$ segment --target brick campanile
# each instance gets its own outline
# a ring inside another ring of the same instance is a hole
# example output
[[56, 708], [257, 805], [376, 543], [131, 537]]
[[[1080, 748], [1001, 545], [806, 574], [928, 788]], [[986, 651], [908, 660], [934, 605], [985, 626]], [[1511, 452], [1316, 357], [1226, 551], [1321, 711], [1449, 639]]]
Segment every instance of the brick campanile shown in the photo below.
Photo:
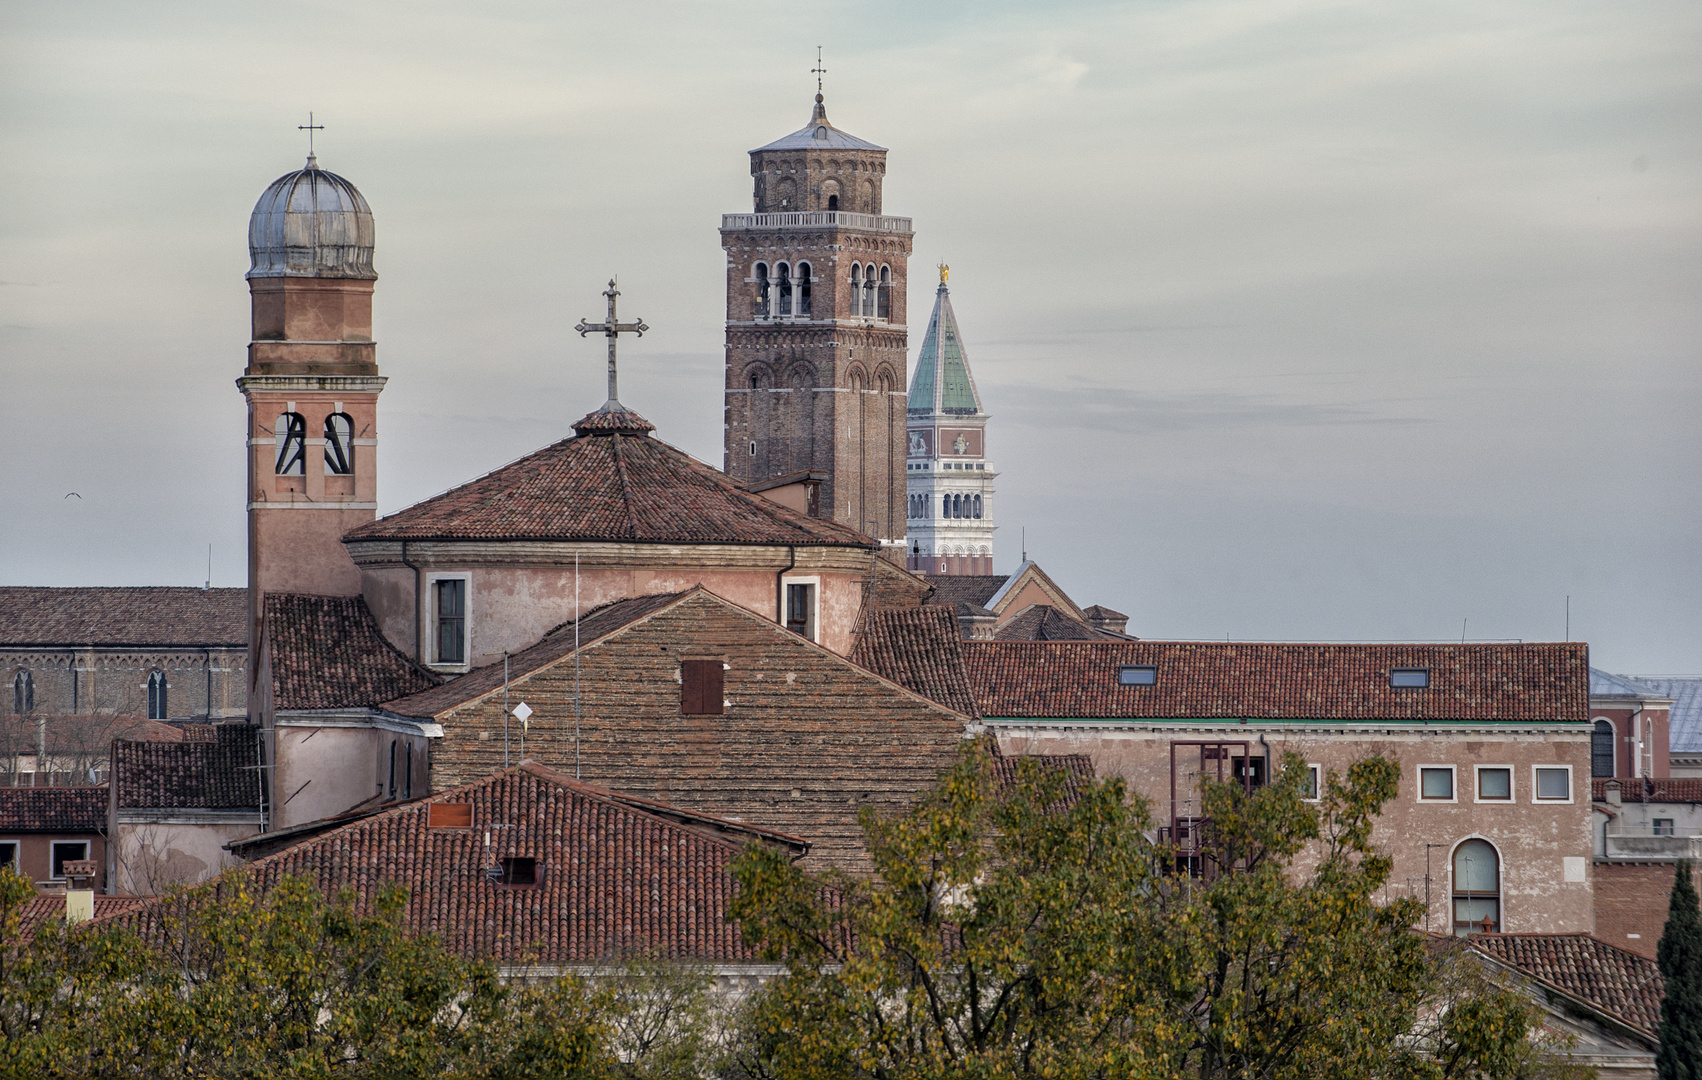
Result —
[[813, 472], [820, 481], [819, 515], [884, 540], [896, 561], [902, 559], [906, 520], [906, 267], [913, 240], [910, 219], [881, 214], [887, 150], [832, 127], [819, 92], [809, 126], [751, 152], [755, 213], [723, 215], [720, 233], [727, 260], [725, 471], [744, 484]]
[[278, 178], [260, 197], [250, 221], [252, 331], [246, 370], [236, 383], [248, 401], [248, 561], [251, 628], [249, 669], [251, 681], [259, 677], [260, 618], [268, 592], [358, 596], [362, 578], [340, 540], [347, 531], [376, 517], [376, 402], [386, 380], [378, 374], [372, 331], [373, 218], [366, 200], [348, 180], [323, 170], [311, 155], [305, 168]]

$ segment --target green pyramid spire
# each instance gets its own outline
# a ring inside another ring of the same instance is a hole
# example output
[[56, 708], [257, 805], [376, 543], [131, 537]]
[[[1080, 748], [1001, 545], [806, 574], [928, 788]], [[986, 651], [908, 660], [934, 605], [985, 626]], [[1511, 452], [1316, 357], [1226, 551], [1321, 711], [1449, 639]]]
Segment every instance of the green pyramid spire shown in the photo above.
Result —
[[955, 318], [943, 272], [934, 308], [917, 361], [908, 397], [908, 412], [912, 415], [940, 414], [969, 416], [982, 415], [981, 403], [970, 371], [965, 348]]

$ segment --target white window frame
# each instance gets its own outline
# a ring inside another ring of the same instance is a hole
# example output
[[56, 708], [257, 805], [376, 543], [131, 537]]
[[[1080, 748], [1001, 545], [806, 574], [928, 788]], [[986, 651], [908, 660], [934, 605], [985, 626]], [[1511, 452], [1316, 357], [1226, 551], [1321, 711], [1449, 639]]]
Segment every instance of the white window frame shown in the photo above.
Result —
[[[1509, 764], [1479, 764], [1473, 766], [1474, 794], [1473, 803], [1496, 805], [1516, 805], [1516, 767]], [[1505, 798], [1485, 798], [1481, 796], [1481, 773], [1486, 770], [1504, 770], [1508, 773], [1509, 783], [1509, 795]]]
[[[466, 571], [428, 572], [425, 576], [425, 595], [422, 602], [426, 610], [421, 634], [426, 638], [425, 666], [435, 671], [454, 672], [470, 671], [473, 652], [474, 629], [473, 610], [473, 591], [471, 587], [471, 573]], [[445, 580], [460, 580], [465, 583], [463, 625], [465, 660], [460, 663], [445, 663], [435, 660], [438, 649], [438, 632], [436, 603], [436, 583]]]
[[821, 612], [823, 601], [820, 575], [785, 575], [781, 576], [781, 587], [777, 607], [777, 622], [782, 628], [786, 628], [787, 620], [786, 606], [790, 585], [806, 585], [812, 588], [811, 596], [812, 600], [809, 621], [809, 631], [803, 636], [809, 641], [820, 643]]
[[[1435, 763], [1417, 765], [1416, 781], [1417, 779], [1416, 796], [1418, 802], [1428, 804], [1455, 804], [1459, 803], [1458, 774], [1457, 766], [1451, 764]], [[1424, 771], [1434, 769], [1448, 770], [1451, 777], [1451, 797], [1447, 798], [1426, 797], [1423, 792]]]
[[[1569, 764], [1532, 764], [1531, 769], [1531, 804], [1556, 805], [1572, 805], [1575, 800], [1575, 781], [1573, 775], [1573, 767]], [[1537, 776], [1539, 770], [1563, 770], [1567, 777], [1567, 798], [1561, 799], [1539, 796]]]
[[1312, 796], [1302, 796], [1302, 801], [1316, 803], [1321, 801], [1322, 795], [1323, 766], [1319, 763], [1309, 763], [1305, 766], [1311, 778], [1313, 794]]
[[1496, 932], [1505, 933], [1507, 924], [1506, 856], [1497, 843], [1485, 834], [1473, 832], [1459, 838], [1448, 850], [1448, 879], [1447, 908], [1449, 933], [1453, 934], [1457, 928], [1454, 924], [1455, 910], [1454, 905], [1455, 897], [1459, 894], [1455, 874], [1455, 859], [1460, 847], [1470, 841], [1476, 840], [1484, 842], [1494, 851], [1496, 859], [1496, 896], [1498, 916]]
[[80, 845], [84, 851], [80, 859], [91, 859], [92, 844], [86, 840], [56, 840], [50, 842], [48, 867], [49, 875], [49, 880], [58, 881], [67, 880], [63, 874], [53, 874], [53, 866], [55, 862], [63, 863], [72, 860], [58, 858], [57, 849], [63, 846]]
[[13, 870], [18, 873], [22, 873], [21, 859], [22, 847], [21, 841], [13, 839], [2, 839], [0, 843], [0, 848], [10, 847], [13, 853], [11, 863]]

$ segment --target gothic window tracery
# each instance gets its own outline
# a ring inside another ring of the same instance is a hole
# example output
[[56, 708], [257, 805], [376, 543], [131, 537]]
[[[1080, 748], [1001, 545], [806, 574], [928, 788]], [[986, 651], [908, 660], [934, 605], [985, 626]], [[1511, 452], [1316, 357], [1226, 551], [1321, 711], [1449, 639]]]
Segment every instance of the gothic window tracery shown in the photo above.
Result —
[[33, 676], [29, 670], [20, 669], [14, 676], [14, 713], [20, 715], [26, 714], [33, 710], [34, 705], [33, 690]]
[[162, 720], [168, 718], [167, 703], [167, 681], [163, 671], [156, 669], [150, 673], [147, 684], [147, 714], [149, 719]]
[[305, 474], [305, 440], [306, 426], [305, 419], [300, 413], [288, 412], [280, 415], [274, 426], [276, 448], [275, 473], [281, 476], [301, 476]]
[[326, 418], [324, 429], [324, 456], [325, 476], [353, 474], [353, 459], [354, 455], [352, 418], [345, 413], [333, 413]]

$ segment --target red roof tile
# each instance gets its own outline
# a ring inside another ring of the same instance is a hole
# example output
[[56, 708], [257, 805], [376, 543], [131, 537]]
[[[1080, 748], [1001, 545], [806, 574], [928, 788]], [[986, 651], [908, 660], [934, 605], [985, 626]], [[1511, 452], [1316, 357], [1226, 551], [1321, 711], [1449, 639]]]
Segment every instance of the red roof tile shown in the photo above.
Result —
[[[1617, 783], [1621, 786], [1620, 797], [1621, 802], [1674, 803], [1702, 803], [1702, 778], [1618, 778]], [[1592, 798], [1598, 802], [1605, 802], [1607, 778], [1594, 778], [1592, 782]]]
[[119, 808], [258, 810], [260, 798], [259, 727], [243, 723], [214, 725], [216, 741], [185, 741], [180, 743], [114, 742], [111, 774]]
[[1650, 1036], [1656, 1036], [1660, 1018], [1660, 1005], [1665, 995], [1664, 980], [1655, 961], [1614, 946], [1586, 934], [1485, 934], [1468, 937], [1468, 945], [1528, 976], [1538, 979], [1617, 1017]]
[[[581, 963], [652, 950], [701, 961], [738, 962], [755, 960], [726, 916], [735, 886], [727, 867], [746, 841], [768, 839], [773, 834], [701, 815], [692, 819], [587, 785], [528, 761], [483, 780], [361, 820], [233, 871], [270, 888], [286, 875], [306, 875], [329, 895], [346, 886], [368, 902], [384, 882], [397, 882], [411, 890], [406, 922], [414, 931], [437, 933], [448, 948], [462, 955], [515, 963]], [[492, 883], [486, 869], [512, 857], [535, 859], [541, 882], [533, 888]], [[470, 804], [471, 829], [429, 829], [431, 804]], [[146, 933], [158, 928], [171, 900], [159, 899], [119, 920]]]
[[375, 539], [590, 540], [654, 543], [702, 543], [873, 546], [874, 541], [852, 529], [824, 520], [806, 517], [760, 496], [745, 492], [724, 474], [645, 434], [585, 434], [557, 442], [474, 481], [349, 532], [346, 541]]
[[86, 787], [0, 787], [0, 832], [73, 833], [100, 832], [106, 828], [108, 788], [102, 785]]
[[[968, 678], [985, 717], [1129, 718], [1273, 718], [1347, 721], [1436, 720], [1583, 722], [1589, 718], [1587, 648], [1584, 644], [1470, 645], [1360, 645], [1123, 641], [1115, 642], [965, 642]], [[1431, 682], [1428, 689], [1394, 689], [1389, 686], [1390, 668], [1428, 668]], [[1123, 664], [1157, 667], [1156, 686], [1119, 686], [1118, 671]]]
[[936, 590], [928, 602], [932, 604], [947, 605], [966, 603], [984, 608], [1009, 579], [1009, 575], [924, 575], [926, 579]]
[[980, 717], [964, 671], [962, 637], [953, 610], [937, 606], [877, 610], [866, 613], [857, 640], [850, 657], [851, 661], [913, 692], [972, 718]]
[[249, 637], [247, 589], [232, 588], [208, 589], [173, 587], [11, 587], [0, 587], [0, 645], [99, 645], [122, 646], [200, 645], [246, 646]]
[[274, 706], [279, 709], [320, 709], [368, 706], [436, 686], [440, 679], [416, 665], [383, 637], [362, 598], [269, 594], [265, 598], [264, 630], [270, 663]]
[[1077, 620], [1049, 605], [1033, 604], [1011, 617], [998, 627], [995, 636], [998, 641], [1080, 641], [1119, 640], [1115, 635], [1105, 633]]
[[[20, 914], [20, 935], [23, 940], [31, 939], [41, 928], [64, 918], [65, 898], [62, 894], [41, 894], [31, 899], [25, 906]], [[146, 903], [146, 898], [136, 896], [96, 894], [93, 898], [94, 918], [98, 920], [113, 917], [135, 909]]]

